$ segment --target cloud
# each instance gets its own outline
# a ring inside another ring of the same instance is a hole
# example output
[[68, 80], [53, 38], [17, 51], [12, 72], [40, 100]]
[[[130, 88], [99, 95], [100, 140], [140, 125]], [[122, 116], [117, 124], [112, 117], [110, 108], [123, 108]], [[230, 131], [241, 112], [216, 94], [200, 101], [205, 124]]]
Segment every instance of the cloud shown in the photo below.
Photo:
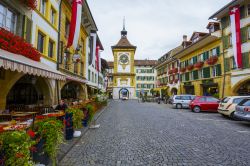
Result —
[[206, 31], [206, 26], [208, 23], [208, 17], [214, 13], [229, 2], [231, 0], [163, 0], [92, 0], [88, 1], [93, 15], [99, 30], [98, 33], [105, 49], [101, 56], [108, 60], [113, 60], [113, 54], [112, 56], [111, 46], [116, 44], [120, 38], [120, 32], [122, 29], [122, 22], [124, 15], [126, 18], [126, 28], [128, 32], [128, 39], [132, 44], [137, 46], [137, 51], [135, 57], [137, 59], [143, 59], [148, 58], [153, 59], [157, 59], [170, 50], [176, 47], [181, 43], [183, 34], [189, 35], [189, 38], [194, 31]]

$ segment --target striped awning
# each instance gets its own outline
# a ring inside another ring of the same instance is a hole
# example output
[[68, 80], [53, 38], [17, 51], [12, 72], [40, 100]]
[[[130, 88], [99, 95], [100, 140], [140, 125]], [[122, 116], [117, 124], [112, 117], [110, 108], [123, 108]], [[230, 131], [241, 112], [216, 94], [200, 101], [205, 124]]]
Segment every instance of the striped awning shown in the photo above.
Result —
[[39, 76], [52, 79], [61, 80], [66, 80], [66, 76], [62, 73], [43, 63], [32, 60], [21, 55], [16, 54], [0, 49], [0, 67], [4, 68], [5, 70], [9, 70], [13, 71], [22, 72], [25, 74], [33, 75], [35, 76]]

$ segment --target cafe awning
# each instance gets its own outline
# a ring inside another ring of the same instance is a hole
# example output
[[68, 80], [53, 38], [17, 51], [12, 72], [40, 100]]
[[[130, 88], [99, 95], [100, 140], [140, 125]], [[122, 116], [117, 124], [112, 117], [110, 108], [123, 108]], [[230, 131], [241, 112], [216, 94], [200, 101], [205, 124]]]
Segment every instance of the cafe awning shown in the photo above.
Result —
[[32, 60], [21, 55], [16, 54], [0, 49], [0, 67], [2, 67], [6, 70], [16, 71], [25, 73], [26, 74], [37, 76], [59, 80], [66, 80], [66, 76], [62, 73], [43, 63]]
[[79, 78], [74, 76], [71, 76], [67, 75], [66, 78], [67, 80], [79, 82], [85, 84], [87, 82], [86, 79]]

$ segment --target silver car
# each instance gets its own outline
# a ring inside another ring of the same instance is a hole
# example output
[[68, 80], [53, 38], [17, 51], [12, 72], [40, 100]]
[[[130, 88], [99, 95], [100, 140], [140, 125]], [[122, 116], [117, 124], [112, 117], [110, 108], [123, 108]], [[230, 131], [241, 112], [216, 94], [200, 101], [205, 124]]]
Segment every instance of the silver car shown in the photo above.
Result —
[[240, 120], [249, 121], [250, 121], [250, 98], [248, 98], [243, 100], [236, 106], [236, 110], [234, 114], [234, 117]]
[[181, 109], [182, 108], [189, 108], [189, 104], [195, 97], [195, 95], [174, 95], [172, 98], [172, 104], [173, 108]]

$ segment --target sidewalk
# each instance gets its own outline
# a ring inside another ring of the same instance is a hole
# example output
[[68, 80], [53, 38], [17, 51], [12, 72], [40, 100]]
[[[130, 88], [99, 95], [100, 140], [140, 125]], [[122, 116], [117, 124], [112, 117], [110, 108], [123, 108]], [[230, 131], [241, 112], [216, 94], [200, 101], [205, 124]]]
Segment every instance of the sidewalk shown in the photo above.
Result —
[[[60, 145], [60, 149], [58, 153], [57, 158], [58, 162], [60, 162], [66, 155], [74, 146], [81, 138], [85, 135], [89, 128], [89, 125], [88, 127], [84, 127], [81, 129], [77, 131], [81, 131], [81, 136], [77, 138], [73, 138], [72, 140], [66, 140], [65, 143], [64, 143]], [[110, 103], [109, 100], [107, 106], [105, 106], [105, 107], [101, 109], [103, 110], [98, 111], [94, 118], [94, 120], [98, 120], [98, 119], [102, 114], [108, 107]]]

